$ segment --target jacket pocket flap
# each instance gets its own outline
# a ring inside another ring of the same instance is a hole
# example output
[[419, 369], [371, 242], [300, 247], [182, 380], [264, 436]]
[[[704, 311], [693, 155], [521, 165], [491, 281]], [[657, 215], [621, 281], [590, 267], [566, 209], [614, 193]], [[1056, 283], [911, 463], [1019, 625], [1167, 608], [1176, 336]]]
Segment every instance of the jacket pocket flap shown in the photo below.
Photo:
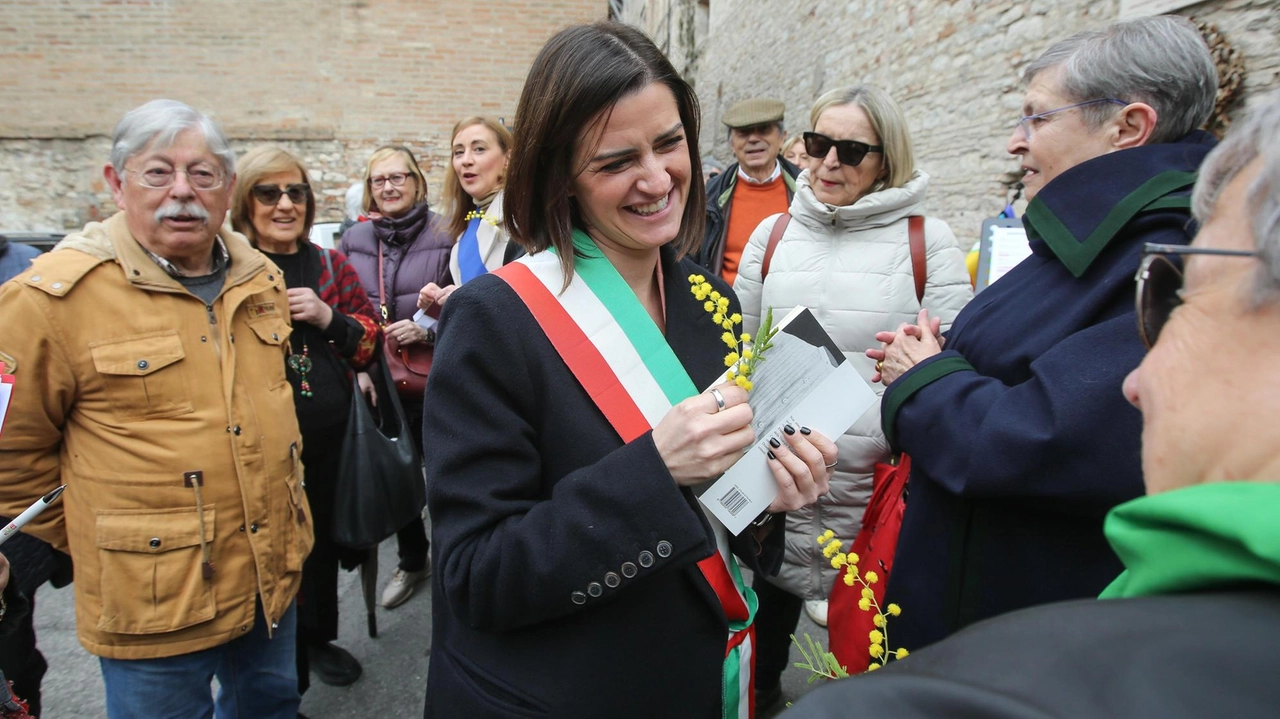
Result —
[[90, 352], [96, 369], [100, 374], [117, 375], [145, 376], [183, 359], [185, 355], [177, 330], [167, 330], [120, 339], [90, 344]]
[[[96, 513], [96, 546], [101, 549], [134, 552], [159, 553], [200, 544], [201, 526], [196, 509], [192, 507], [166, 510], [101, 510]], [[212, 542], [214, 538], [215, 507], [206, 505], [203, 509], [205, 538], [206, 542]]]
[[247, 324], [264, 343], [275, 345], [281, 345], [287, 340], [291, 333], [291, 327], [277, 316], [268, 316], [262, 318], [250, 320]]

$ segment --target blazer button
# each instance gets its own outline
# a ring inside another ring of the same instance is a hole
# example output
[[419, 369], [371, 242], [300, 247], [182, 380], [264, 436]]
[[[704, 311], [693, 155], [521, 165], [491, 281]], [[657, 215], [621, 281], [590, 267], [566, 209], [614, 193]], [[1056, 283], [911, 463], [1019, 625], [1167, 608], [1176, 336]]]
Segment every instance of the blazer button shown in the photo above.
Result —
[[149, 546], [154, 549], [161, 546], [162, 542], [160, 538], [152, 538], [149, 542]]
[[648, 568], [653, 566], [655, 560], [653, 554], [647, 550], [641, 552], [638, 557], [638, 560], [641, 567]]
[[607, 572], [604, 578], [606, 587], [615, 588], [620, 585], [621, 579], [618, 574], [611, 572]]
[[586, 603], [587, 599], [586, 595], [580, 591], [574, 591], [571, 595], [571, 599], [574, 604], [579, 605], [583, 605]]
[[622, 576], [629, 579], [635, 577], [638, 572], [637, 566], [633, 563], [629, 562], [624, 562], [621, 566], [621, 570]]
[[587, 592], [591, 597], [596, 598], [600, 597], [603, 592], [603, 588], [599, 582], [591, 582], [587, 587]]
[[670, 556], [672, 552], [672, 546], [668, 541], [664, 540], [657, 543], [656, 551], [659, 557], [666, 558]]

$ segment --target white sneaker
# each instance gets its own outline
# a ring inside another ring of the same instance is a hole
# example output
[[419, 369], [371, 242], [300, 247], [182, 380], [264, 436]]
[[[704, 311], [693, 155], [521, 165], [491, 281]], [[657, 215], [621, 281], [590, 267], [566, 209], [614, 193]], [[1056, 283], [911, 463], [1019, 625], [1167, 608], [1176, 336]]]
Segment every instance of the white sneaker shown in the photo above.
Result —
[[399, 568], [396, 569], [390, 582], [385, 588], [381, 596], [380, 605], [385, 608], [393, 608], [405, 602], [414, 594], [416, 586], [430, 576], [430, 563], [422, 571], [407, 572]]
[[828, 622], [828, 600], [806, 600], [804, 603], [804, 609], [811, 620], [816, 624], [822, 627], [826, 627]]

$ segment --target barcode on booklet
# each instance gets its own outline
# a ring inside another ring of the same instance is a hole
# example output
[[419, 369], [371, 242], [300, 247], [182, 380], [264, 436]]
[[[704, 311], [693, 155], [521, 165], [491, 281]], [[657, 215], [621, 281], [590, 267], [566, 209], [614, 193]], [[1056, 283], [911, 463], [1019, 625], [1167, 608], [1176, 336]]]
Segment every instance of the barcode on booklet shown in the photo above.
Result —
[[728, 511], [731, 516], [736, 516], [747, 505], [749, 501], [746, 495], [739, 490], [737, 486], [733, 486], [719, 501], [724, 508]]

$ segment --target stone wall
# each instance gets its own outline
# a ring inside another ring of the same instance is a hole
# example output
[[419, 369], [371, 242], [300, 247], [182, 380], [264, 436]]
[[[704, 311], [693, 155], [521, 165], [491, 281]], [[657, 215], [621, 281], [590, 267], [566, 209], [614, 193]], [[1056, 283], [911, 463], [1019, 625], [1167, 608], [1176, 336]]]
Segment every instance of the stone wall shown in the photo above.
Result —
[[[975, 242], [983, 218], [997, 214], [1007, 201], [1001, 175], [1018, 169], [1018, 162], [1004, 148], [1021, 104], [1020, 70], [1051, 44], [1077, 31], [1100, 27], [1118, 18], [1118, 1], [1058, 0], [1054, 2], [1014, 2], [1010, 0], [844, 0], [711, 0], [707, 37], [697, 50], [695, 82], [703, 107], [702, 151], [724, 160], [732, 159], [720, 116], [731, 103], [755, 95], [771, 95], [786, 102], [788, 132], [809, 130], [809, 110], [814, 99], [827, 89], [859, 83], [875, 83], [885, 88], [903, 107], [914, 139], [918, 165], [933, 176], [928, 211], [948, 221], [964, 246]], [[1241, 52], [1247, 69], [1241, 91], [1246, 103], [1268, 89], [1280, 87], [1280, 3], [1275, 0], [1212, 0], [1180, 9], [1181, 14], [1215, 23], [1233, 46]], [[692, 6], [698, 0], [648, 0], [647, 7], [676, 5]]]
[[240, 150], [262, 143], [281, 145], [303, 156], [318, 185], [321, 218], [340, 219], [342, 193], [362, 172], [369, 153], [380, 144], [395, 142], [411, 146], [427, 171], [436, 197], [447, 157], [448, 134], [457, 120], [476, 113], [505, 117], [510, 124], [530, 60], [549, 36], [566, 24], [604, 18], [607, 0], [272, 0], [263, 3], [244, 0], [0, 0], [0, 139], [0, 230], [64, 231], [115, 211], [101, 174], [113, 126], [124, 112], [158, 96], [179, 99], [212, 114]]

